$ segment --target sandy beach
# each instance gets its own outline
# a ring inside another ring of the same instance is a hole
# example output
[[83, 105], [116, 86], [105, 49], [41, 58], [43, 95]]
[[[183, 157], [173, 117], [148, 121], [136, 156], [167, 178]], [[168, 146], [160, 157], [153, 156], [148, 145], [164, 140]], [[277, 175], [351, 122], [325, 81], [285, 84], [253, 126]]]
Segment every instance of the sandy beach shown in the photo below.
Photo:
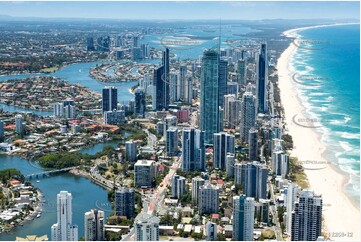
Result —
[[[344, 186], [348, 181], [348, 177], [322, 156], [326, 149], [324, 144], [321, 141], [321, 135], [316, 132], [315, 128], [309, 128], [316, 122], [313, 120], [309, 120], [305, 113], [305, 109], [301, 101], [298, 96], [297, 85], [292, 79], [293, 73], [289, 69], [289, 62], [292, 55], [298, 47], [296, 44], [291, 43], [289, 47], [284, 51], [278, 60], [277, 67], [279, 78], [280, 95], [285, 112], [285, 120], [288, 131], [293, 137], [294, 147], [290, 155], [296, 157], [301, 161], [303, 165], [310, 184], [310, 189], [323, 196], [323, 214], [326, 227], [331, 240], [344, 241], [360, 241], [360, 211], [344, 193]], [[316, 26], [294, 29], [286, 31], [282, 34], [289, 37], [297, 37], [297, 31], [305, 29], [324, 27], [329, 25], [321, 25]]]

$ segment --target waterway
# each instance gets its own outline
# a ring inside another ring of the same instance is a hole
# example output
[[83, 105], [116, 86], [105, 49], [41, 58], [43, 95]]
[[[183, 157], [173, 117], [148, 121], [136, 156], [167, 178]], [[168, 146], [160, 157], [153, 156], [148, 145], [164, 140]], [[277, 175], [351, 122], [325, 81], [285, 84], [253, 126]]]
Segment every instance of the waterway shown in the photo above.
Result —
[[[83, 177], [76, 176], [68, 173], [64, 173], [43, 178], [39, 178], [40, 183], [36, 183], [36, 179], [32, 179], [32, 184], [40, 189], [44, 196], [45, 201], [41, 217], [24, 223], [24, 226], [20, 226], [7, 233], [0, 234], [0, 240], [15, 240], [16, 236], [24, 237], [24, 236], [33, 234], [39, 236], [47, 234], [50, 241], [50, 231], [51, 225], [57, 222], [56, 209], [56, 197], [60, 190], [65, 190], [71, 192], [73, 198], [72, 202], [73, 212], [73, 223], [78, 225], [79, 233], [79, 237], [84, 235], [84, 213], [92, 209], [111, 204], [107, 200], [107, 191], [99, 186], [94, 184], [90, 180]], [[11, 168], [15, 168], [21, 171], [25, 175], [40, 172], [42, 169], [30, 164], [26, 159], [12, 156], [0, 155], [0, 169]], [[98, 144], [80, 151], [83, 153], [94, 154], [102, 150], [104, 146], [109, 145], [116, 147], [118, 141], [112, 141], [104, 143]], [[109, 216], [111, 212], [106, 209], [105, 212], [105, 216]]]
[[[73, 223], [78, 225], [79, 233], [79, 237], [84, 235], [84, 213], [91, 209], [105, 207], [105, 216], [109, 216], [111, 212], [109, 208], [110, 204], [107, 200], [107, 191], [84, 177], [77, 176], [67, 173], [63, 174], [59, 174], [39, 179], [37, 183], [35, 178], [32, 181], [33, 185], [37, 187], [42, 191], [45, 200], [41, 217], [24, 223], [24, 225], [13, 229], [8, 233], [0, 234], [0, 240], [10, 241], [14, 241], [17, 236], [24, 237], [27, 235], [35, 235], [39, 236], [47, 234], [50, 241], [51, 237], [50, 229], [52, 224], [57, 223], [56, 206], [56, 197], [60, 190], [65, 190], [72, 193], [73, 219]], [[102, 62], [91, 62], [89, 63], [82, 63], [72, 64], [65, 67], [54, 73], [48, 74], [24, 74], [18, 75], [0, 76], [0, 81], [12, 79], [23, 79], [32, 76], [42, 76], [49, 75], [61, 78], [71, 83], [80, 84], [93, 90], [99, 92], [108, 84], [99, 82], [89, 76], [89, 69]], [[19, 157], [0, 155], [0, 169], [15, 168], [19, 170], [25, 175], [40, 172], [44, 170], [31, 164], [25, 159]], [[118, 87], [118, 101], [124, 104], [135, 97], [128, 90], [138, 82], [134, 82], [114, 83], [110, 84]], [[3, 104], [1, 104], [0, 109], [6, 110], [12, 112], [31, 112], [38, 115], [45, 116], [53, 115], [52, 112], [30, 110]], [[105, 142], [107, 143], [98, 144], [80, 151], [82, 153], [94, 154], [102, 150], [104, 146], [109, 145], [116, 147], [119, 141]]]

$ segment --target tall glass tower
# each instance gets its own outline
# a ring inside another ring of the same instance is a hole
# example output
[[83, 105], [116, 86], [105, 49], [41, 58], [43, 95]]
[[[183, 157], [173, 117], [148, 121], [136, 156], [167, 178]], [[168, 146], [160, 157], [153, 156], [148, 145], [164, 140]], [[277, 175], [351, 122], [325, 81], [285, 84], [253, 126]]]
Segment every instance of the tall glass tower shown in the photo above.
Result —
[[213, 134], [219, 132], [219, 64], [219, 53], [215, 50], [211, 49], [204, 51], [202, 59], [201, 75], [200, 92], [200, 127], [202, 131], [205, 131], [205, 144], [213, 144]]
[[257, 92], [257, 109], [258, 113], [267, 113], [268, 109], [267, 104], [267, 99], [268, 93], [267, 95], [268, 76], [268, 72], [267, 67], [268, 69], [267, 56], [267, 48], [266, 44], [262, 44], [261, 46], [261, 50], [259, 55], [258, 64], [258, 71]]
[[107, 86], [102, 89], [102, 111], [103, 113], [107, 111], [112, 111], [117, 109], [117, 88], [113, 86]]

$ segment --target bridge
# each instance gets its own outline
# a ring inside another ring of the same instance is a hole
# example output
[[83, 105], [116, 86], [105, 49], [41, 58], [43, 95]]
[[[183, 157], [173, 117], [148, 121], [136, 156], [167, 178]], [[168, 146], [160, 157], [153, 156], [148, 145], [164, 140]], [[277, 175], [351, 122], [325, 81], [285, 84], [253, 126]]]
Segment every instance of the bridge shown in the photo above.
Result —
[[59, 169], [50, 170], [44, 171], [37, 173], [29, 174], [24, 176], [25, 178], [26, 179], [39, 178], [47, 176], [58, 173], [67, 172], [73, 169], [81, 167], [79, 166], [72, 166], [74, 167], [70, 167]]

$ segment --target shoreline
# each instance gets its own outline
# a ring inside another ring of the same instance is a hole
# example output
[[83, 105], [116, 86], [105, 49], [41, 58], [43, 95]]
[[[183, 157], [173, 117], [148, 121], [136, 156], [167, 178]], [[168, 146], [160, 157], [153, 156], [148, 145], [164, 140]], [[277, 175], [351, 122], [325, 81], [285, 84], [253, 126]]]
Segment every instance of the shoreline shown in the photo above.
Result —
[[[360, 226], [360, 211], [353, 200], [346, 194], [345, 187], [349, 180], [348, 174], [340, 169], [334, 164], [328, 161], [323, 155], [326, 151], [326, 147], [321, 140], [322, 135], [312, 128], [305, 128], [295, 124], [293, 119], [296, 115], [302, 118], [307, 118], [306, 109], [303, 105], [298, 93], [296, 84], [292, 80], [292, 74], [289, 68], [289, 62], [298, 47], [292, 41], [287, 49], [282, 53], [277, 62], [277, 68], [279, 76], [279, 85], [281, 92], [281, 98], [284, 109], [286, 124], [288, 131], [292, 136], [294, 141], [294, 148], [291, 152], [291, 156], [295, 156], [301, 161], [311, 160], [322, 161], [323, 167], [317, 167], [313, 164], [302, 164], [310, 185], [310, 188], [316, 192], [321, 194], [323, 198], [323, 215], [325, 219], [325, 225], [330, 238], [334, 240], [359, 240], [360, 236], [359, 228]], [[341, 24], [319, 25], [293, 29], [283, 32], [283, 35], [290, 38], [298, 38], [297, 32], [302, 30], [315, 28], [335, 26], [357, 24], [355, 23]], [[343, 233], [351, 232], [353, 237], [337, 237], [337, 233]], [[320, 168], [317, 170], [310, 170], [313, 168]], [[303, 139], [307, 136], [307, 140]]]

